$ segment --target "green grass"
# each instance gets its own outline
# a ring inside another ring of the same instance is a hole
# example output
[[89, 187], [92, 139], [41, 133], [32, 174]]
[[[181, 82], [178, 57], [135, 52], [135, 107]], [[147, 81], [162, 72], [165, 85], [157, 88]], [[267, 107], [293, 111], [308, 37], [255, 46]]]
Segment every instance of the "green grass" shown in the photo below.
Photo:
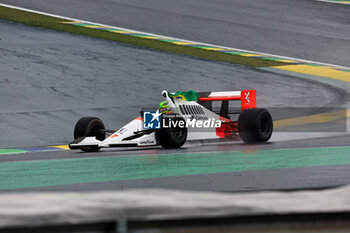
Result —
[[158, 50], [174, 53], [187, 55], [210, 60], [227, 62], [236, 64], [240, 64], [252, 67], [264, 67], [286, 65], [286, 63], [269, 60], [265, 60], [254, 58], [245, 57], [200, 49], [176, 45], [165, 42], [142, 38], [139, 38], [127, 35], [119, 34], [101, 30], [87, 28], [61, 23], [67, 20], [19, 10], [6, 7], [0, 6], [0, 19], [11, 21], [22, 24], [65, 32], [98, 38], [103, 39], [110, 40]]

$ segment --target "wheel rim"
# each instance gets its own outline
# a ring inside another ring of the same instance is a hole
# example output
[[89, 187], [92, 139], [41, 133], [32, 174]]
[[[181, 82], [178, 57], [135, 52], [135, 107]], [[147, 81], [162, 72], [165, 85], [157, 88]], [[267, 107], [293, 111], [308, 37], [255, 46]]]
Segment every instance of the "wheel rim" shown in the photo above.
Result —
[[270, 130], [270, 125], [267, 117], [264, 117], [262, 121], [261, 122], [260, 129], [263, 134], [265, 134], [269, 132]]
[[183, 134], [182, 130], [180, 129], [178, 129], [174, 131], [174, 137], [177, 139], [181, 138]]
[[101, 131], [104, 129], [100, 128], [102, 127], [96, 126], [92, 128], [92, 136], [95, 136], [97, 140], [104, 140], [105, 137], [103, 132]]

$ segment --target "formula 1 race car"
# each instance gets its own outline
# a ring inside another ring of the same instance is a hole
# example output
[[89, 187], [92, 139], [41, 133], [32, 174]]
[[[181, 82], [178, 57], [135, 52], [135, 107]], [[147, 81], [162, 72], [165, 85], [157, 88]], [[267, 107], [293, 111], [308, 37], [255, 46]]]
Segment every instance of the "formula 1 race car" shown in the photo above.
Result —
[[[238, 140], [242, 139], [245, 143], [259, 143], [268, 141], [272, 135], [273, 127], [272, 117], [266, 109], [260, 108], [256, 108], [256, 90], [246, 90], [242, 91], [235, 91], [213, 92], [198, 93], [193, 91], [171, 93], [163, 90], [162, 95], [168, 103], [169, 112], [161, 114], [159, 110], [152, 112], [141, 111], [141, 117], [136, 118], [118, 130], [106, 130], [104, 124], [99, 118], [93, 117], [83, 117], [76, 123], [74, 131], [74, 141], [69, 144], [70, 149], [79, 149], [88, 152], [93, 152], [97, 151], [101, 148], [118, 147], [134, 147], [155, 146], [160, 145], [165, 148], [179, 148], [187, 141], [197, 141], [210, 140], [219, 141]], [[237, 110], [231, 111], [228, 103], [232, 101], [240, 101], [240, 105]], [[218, 102], [220, 105], [217, 112], [213, 105]], [[235, 116], [239, 119], [230, 119]]]

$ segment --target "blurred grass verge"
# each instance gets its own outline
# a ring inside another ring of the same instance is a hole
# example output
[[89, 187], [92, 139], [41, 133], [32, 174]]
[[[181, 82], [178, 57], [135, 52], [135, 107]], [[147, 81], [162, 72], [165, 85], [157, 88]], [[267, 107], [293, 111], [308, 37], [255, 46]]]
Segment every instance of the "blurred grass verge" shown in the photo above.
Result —
[[172, 53], [181, 54], [214, 61], [219, 61], [244, 65], [252, 67], [265, 67], [286, 65], [286, 63], [270, 60], [266, 60], [249, 57], [244, 57], [232, 54], [227, 54], [220, 52], [205, 50], [200, 48], [196, 48], [178, 45], [173, 44], [166, 42], [120, 34], [102, 30], [71, 25], [61, 23], [67, 21], [66, 19], [58, 18], [39, 14], [11, 8], [0, 6], [0, 19], [27, 25], [37, 27], [75, 34], [109, 40], [120, 42], [143, 47]]

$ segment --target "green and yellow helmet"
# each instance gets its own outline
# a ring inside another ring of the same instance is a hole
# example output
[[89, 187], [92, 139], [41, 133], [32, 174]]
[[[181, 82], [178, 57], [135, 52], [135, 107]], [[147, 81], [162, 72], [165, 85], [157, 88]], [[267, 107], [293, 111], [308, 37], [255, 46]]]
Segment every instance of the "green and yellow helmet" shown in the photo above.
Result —
[[158, 108], [160, 113], [163, 114], [167, 113], [171, 113], [169, 106], [167, 102], [168, 101], [164, 101], [159, 104], [159, 108]]

